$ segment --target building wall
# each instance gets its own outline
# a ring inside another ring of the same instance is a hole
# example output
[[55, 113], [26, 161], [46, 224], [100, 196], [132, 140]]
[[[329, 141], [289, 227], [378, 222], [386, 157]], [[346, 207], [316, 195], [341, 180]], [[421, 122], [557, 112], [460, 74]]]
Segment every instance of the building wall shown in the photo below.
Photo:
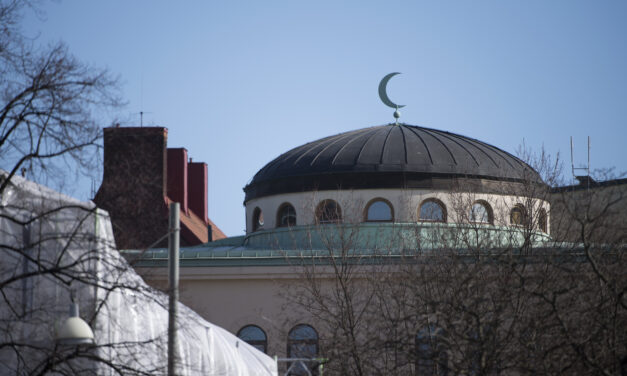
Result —
[[[245, 267], [181, 267], [180, 272], [180, 300], [208, 321], [220, 326], [234, 334], [247, 325], [256, 325], [264, 330], [268, 338], [268, 354], [286, 357], [287, 335], [289, 330], [299, 323], [308, 324], [319, 330], [309, 315], [292, 307], [286, 298], [289, 288], [295, 286], [302, 276], [302, 270], [299, 274], [290, 266], [249, 266]], [[138, 271], [149, 284], [165, 291], [167, 287], [167, 268], [153, 268], [149, 269], [139, 268]]]
[[[494, 224], [503, 225], [510, 225], [510, 211], [517, 204], [533, 207], [527, 209], [533, 218], [537, 217], [537, 213], [541, 207], [550, 215], [550, 206], [548, 202], [538, 199], [531, 200], [526, 197], [511, 195], [466, 192], [452, 193], [442, 190], [431, 190], [367, 189], [369, 190], [325, 191], [283, 194], [264, 197], [248, 201], [246, 205], [246, 213], [247, 233], [253, 232], [253, 211], [258, 207], [264, 215], [264, 225], [261, 229], [272, 229], [277, 227], [277, 217], [278, 211], [282, 204], [289, 203], [295, 208], [297, 219], [297, 225], [310, 225], [315, 223], [315, 209], [320, 202], [327, 199], [335, 200], [341, 206], [343, 221], [349, 223], [357, 223], [365, 221], [365, 211], [368, 203], [377, 198], [384, 198], [393, 206], [395, 222], [418, 222], [418, 211], [423, 200], [435, 198], [444, 204], [447, 212], [447, 222], [451, 223], [460, 222], [468, 222], [469, 211], [475, 201], [483, 201], [489, 204], [493, 212]], [[550, 227], [546, 231], [550, 233]]]
[[584, 185], [561, 187], [554, 190], [551, 195], [552, 221], [553, 234], [554, 239], [560, 241], [577, 242], [588, 241], [608, 243], [627, 243], [627, 191], [627, 179], [622, 179], [596, 183], [590, 186]]

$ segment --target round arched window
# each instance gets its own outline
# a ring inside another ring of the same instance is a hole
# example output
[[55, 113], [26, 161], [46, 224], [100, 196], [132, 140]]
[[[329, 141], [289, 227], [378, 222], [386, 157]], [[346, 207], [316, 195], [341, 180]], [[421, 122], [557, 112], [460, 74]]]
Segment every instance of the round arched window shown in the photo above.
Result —
[[256, 231], [262, 228], [264, 224], [264, 220], [263, 213], [259, 207], [256, 207], [253, 212], [252, 225], [253, 231]]
[[341, 209], [338, 203], [333, 200], [323, 200], [318, 206], [316, 210], [316, 221], [321, 224], [328, 223], [336, 223], [341, 222], [342, 218], [342, 214]]
[[279, 209], [277, 215], [277, 227], [288, 227], [296, 225], [296, 213], [294, 207], [288, 203], [284, 203]]
[[265, 332], [259, 327], [255, 325], [248, 325], [243, 327], [238, 331], [237, 336], [238, 337], [252, 346], [265, 353], [267, 353], [267, 337]]
[[517, 204], [511, 209], [510, 214], [510, 223], [513, 225], [523, 226], [526, 222], [526, 211], [523, 205], [521, 204]]
[[470, 222], [477, 223], [492, 223], [492, 214], [490, 205], [484, 201], [476, 201], [472, 206], [469, 214], [469, 218]]
[[318, 353], [318, 335], [314, 328], [306, 324], [299, 324], [292, 328], [288, 335], [287, 355], [291, 358], [314, 358]]
[[388, 222], [393, 221], [394, 217], [393, 213], [393, 209], [390, 203], [386, 200], [379, 198], [371, 201], [368, 205], [366, 209], [366, 221], [377, 222]]
[[548, 227], [548, 218], [546, 210], [542, 208], [542, 209], [539, 210], [538, 219], [538, 227], [540, 231], [547, 233]]
[[444, 205], [441, 201], [434, 199], [428, 199], [423, 201], [420, 207], [419, 212], [419, 220], [423, 221], [442, 222], [446, 222], [446, 211]]

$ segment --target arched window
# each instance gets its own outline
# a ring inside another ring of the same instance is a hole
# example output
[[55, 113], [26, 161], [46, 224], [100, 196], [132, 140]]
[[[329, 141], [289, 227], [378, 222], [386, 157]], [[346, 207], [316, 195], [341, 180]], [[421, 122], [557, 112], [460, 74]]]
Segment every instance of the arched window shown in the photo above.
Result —
[[259, 207], [256, 207], [253, 212], [252, 225], [253, 232], [254, 231], [256, 231], [262, 228], [264, 224], [264, 220], [263, 213]]
[[538, 216], [538, 226], [539, 230], [543, 232], [548, 233], [548, 218], [547, 213], [545, 209], [541, 208], [539, 211]]
[[445, 345], [445, 333], [441, 328], [437, 328], [430, 324], [429, 326], [420, 330], [416, 336], [416, 370], [417, 375], [448, 375], [448, 356]]
[[290, 203], [285, 203], [280, 206], [277, 215], [277, 227], [290, 227], [296, 225], [296, 213], [294, 208]]
[[265, 332], [259, 327], [255, 325], [248, 325], [243, 327], [238, 331], [237, 336], [238, 337], [252, 346], [265, 353], [267, 353], [267, 337]]
[[513, 225], [523, 226], [526, 222], [526, 211], [523, 205], [521, 204], [517, 204], [511, 209], [510, 214], [510, 223]]
[[492, 223], [492, 211], [490, 205], [486, 202], [482, 200], [474, 202], [472, 206], [469, 214], [469, 218], [470, 222], [477, 223]]
[[365, 220], [371, 222], [388, 222], [393, 221], [394, 217], [393, 209], [391, 204], [386, 200], [381, 198], [376, 198], [369, 203], [366, 208], [366, 216]]
[[423, 221], [442, 222], [446, 222], [446, 212], [444, 204], [440, 201], [436, 199], [431, 198], [422, 202], [420, 206], [419, 213], [419, 220]]
[[337, 223], [341, 222], [342, 218], [342, 213], [339, 204], [333, 200], [323, 200], [318, 206], [316, 210], [316, 221], [321, 224], [328, 223]]
[[[287, 345], [287, 352], [288, 358], [303, 358], [310, 359], [315, 358], [318, 354], [319, 349], [318, 340], [318, 335], [314, 328], [305, 324], [298, 324], [289, 331]], [[299, 363], [292, 367], [293, 374], [308, 374], [305, 370], [301, 368], [303, 363]], [[310, 369], [310, 372], [313, 372], [313, 367], [317, 365], [314, 363], [307, 363]]]

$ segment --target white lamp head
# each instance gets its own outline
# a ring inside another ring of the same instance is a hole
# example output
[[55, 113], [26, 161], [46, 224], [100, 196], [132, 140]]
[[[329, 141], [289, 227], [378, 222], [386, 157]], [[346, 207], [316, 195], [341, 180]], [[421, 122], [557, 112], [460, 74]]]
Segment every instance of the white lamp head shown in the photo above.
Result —
[[56, 341], [58, 344], [67, 345], [94, 344], [94, 336], [93, 332], [87, 323], [79, 317], [79, 311], [77, 303], [72, 302], [70, 306], [70, 317], [63, 322], [56, 334]]

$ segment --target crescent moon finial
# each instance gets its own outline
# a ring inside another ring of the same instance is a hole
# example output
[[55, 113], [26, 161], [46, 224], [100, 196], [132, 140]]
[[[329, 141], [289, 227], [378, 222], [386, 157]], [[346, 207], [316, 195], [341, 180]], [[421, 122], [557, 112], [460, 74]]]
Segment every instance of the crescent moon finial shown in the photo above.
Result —
[[398, 105], [390, 100], [387, 94], [387, 85], [389, 80], [394, 76], [400, 74], [400, 72], [394, 72], [386, 75], [380, 82], [378, 90], [380, 98], [384, 104], [390, 107], [395, 109], [394, 116], [396, 120], [396, 125], [398, 125], [398, 119], [400, 116], [399, 108], [405, 107], [405, 105]]

